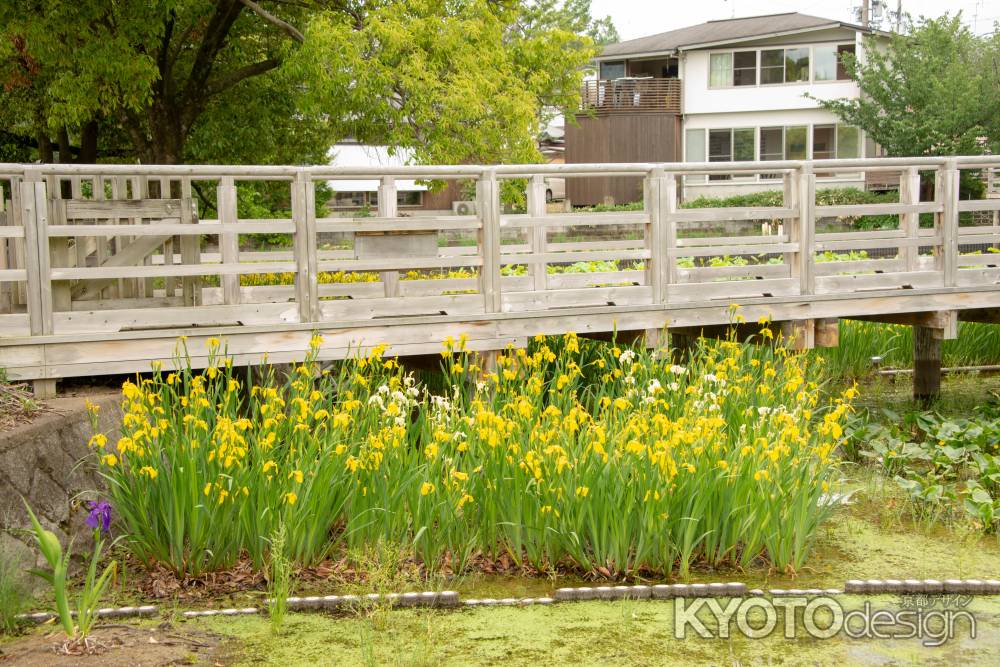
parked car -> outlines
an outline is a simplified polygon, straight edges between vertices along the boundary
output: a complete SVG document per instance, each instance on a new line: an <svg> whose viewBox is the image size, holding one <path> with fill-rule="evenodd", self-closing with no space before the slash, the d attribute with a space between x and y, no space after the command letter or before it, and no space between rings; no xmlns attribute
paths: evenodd
<svg viewBox="0 0 1000 667"><path fill-rule="evenodd" d="M546 191L545 196L547 202L560 201L565 201L565 179L552 177L553 178L545 178Z"/></svg>

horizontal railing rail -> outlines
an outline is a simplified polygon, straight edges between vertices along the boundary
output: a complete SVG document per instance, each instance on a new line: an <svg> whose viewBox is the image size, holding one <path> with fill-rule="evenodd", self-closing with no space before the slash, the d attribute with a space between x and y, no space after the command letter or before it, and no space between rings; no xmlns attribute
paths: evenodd
<svg viewBox="0 0 1000 667"><path fill-rule="evenodd" d="M681 114L681 80L676 78L660 78L650 77L634 78L633 77L609 80L588 80L583 82L581 90L581 107L599 114L606 113L627 113L646 112Z"/></svg>
<svg viewBox="0 0 1000 667"><path fill-rule="evenodd" d="M347 168L321 166L117 165L0 165L0 363L12 377L31 378L89 374L106 354L100 372L134 371L165 354L125 343L140 335L168 339L182 332L248 332L237 353L253 357L286 339L266 337L292 328L342 331L341 351L362 340L385 338L401 353L419 353L457 327L479 330L480 346L500 345L519 335L576 327L567 309L590 309L589 327L611 331L627 312L648 328L693 308L717 309L741 302L795 304L801 311L827 299L872 306L873 293L884 299L972 290L981 296L954 298L954 308L979 308L1000 283L1000 198L960 199L959 172L993 173L1000 165L1000 157L972 156L765 162L434 166ZM636 210L556 211L545 202L546 176L584 178L624 175L643 177L642 200ZM687 181L706 174L762 174L774 175L781 194L771 205L693 209L682 201ZM475 190L473 215L400 213L395 203L398 179L467 181ZM897 201L867 204L817 203L815 175L839 172L894 175L900 184ZM365 218L326 212L318 196L324 184L343 179L372 181L380 205ZM248 204L250 188L272 201L273 217ZM434 325L433 333L394 325L407 318ZM829 317L854 313L861 306L828 306ZM58 347L103 339L110 347ZM528 319L512 329L483 323Z"/></svg>

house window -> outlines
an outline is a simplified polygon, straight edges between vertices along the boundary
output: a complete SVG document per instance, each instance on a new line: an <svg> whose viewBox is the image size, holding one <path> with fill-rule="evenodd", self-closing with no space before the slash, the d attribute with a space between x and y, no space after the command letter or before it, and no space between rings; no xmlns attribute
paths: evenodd
<svg viewBox="0 0 1000 667"><path fill-rule="evenodd" d="M757 72L757 51L740 51L738 52L716 53L710 55L710 88L723 88L733 86L756 86Z"/></svg>
<svg viewBox="0 0 1000 667"><path fill-rule="evenodd" d="M808 149L807 144L808 130L807 126L793 126L785 128L785 140L784 144L785 152L785 159L792 160L805 160L808 156Z"/></svg>
<svg viewBox="0 0 1000 667"><path fill-rule="evenodd" d="M814 81L850 80L850 76L844 66L842 58L847 53L854 54L854 45L825 45L814 47Z"/></svg>
<svg viewBox="0 0 1000 667"><path fill-rule="evenodd" d="M810 59L809 48L803 47L801 48L785 49L785 82L801 82L809 80L809 65Z"/></svg>
<svg viewBox="0 0 1000 667"><path fill-rule="evenodd" d="M728 87L732 85L733 77L733 53L717 53L710 55L710 87L717 88Z"/></svg>
<svg viewBox="0 0 1000 667"><path fill-rule="evenodd" d="M708 161L713 162L753 161L755 152L754 139L755 132L753 128L737 128L735 129L715 129L709 130L708 145ZM727 180L732 177L727 174L712 174L709 180Z"/></svg>
<svg viewBox="0 0 1000 667"><path fill-rule="evenodd" d="M860 157L860 133L857 127L845 125L837 125L837 141L836 156L840 159L851 159Z"/></svg>
<svg viewBox="0 0 1000 667"><path fill-rule="evenodd" d="M844 56L848 54L855 56L855 44L847 44L837 46L837 80L851 80L851 74L845 66L844 61Z"/></svg>
<svg viewBox="0 0 1000 667"><path fill-rule="evenodd" d="M833 159L836 155L836 125L815 125L813 128L813 159Z"/></svg>
<svg viewBox="0 0 1000 667"><path fill-rule="evenodd" d="M784 127L765 127L760 129L760 161L779 161L784 159Z"/></svg>
<svg viewBox="0 0 1000 667"><path fill-rule="evenodd" d="M625 77L626 73L625 65L625 61L617 61L613 62L600 62L600 79L605 80L612 80Z"/></svg>
<svg viewBox="0 0 1000 667"><path fill-rule="evenodd" d="M697 163L706 161L706 134L704 129L687 129L685 135L685 156L687 162ZM705 178L704 174L685 175L685 182L703 182Z"/></svg>
<svg viewBox="0 0 1000 667"><path fill-rule="evenodd" d="M397 191L397 205L401 207L408 206L421 206L423 202L423 192L418 190L409 190L405 191Z"/></svg>
<svg viewBox="0 0 1000 667"><path fill-rule="evenodd" d="M738 86L751 86L756 85L757 55L757 51L743 51L733 53L733 85Z"/></svg>
<svg viewBox="0 0 1000 667"><path fill-rule="evenodd" d="M784 49L761 50L761 84L772 84L809 81L809 47L804 47Z"/></svg>
<svg viewBox="0 0 1000 667"><path fill-rule="evenodd" d="M778 49L776 50L767 50L761 51L761 83L764 84L784 83L784 49Z"/></svg>

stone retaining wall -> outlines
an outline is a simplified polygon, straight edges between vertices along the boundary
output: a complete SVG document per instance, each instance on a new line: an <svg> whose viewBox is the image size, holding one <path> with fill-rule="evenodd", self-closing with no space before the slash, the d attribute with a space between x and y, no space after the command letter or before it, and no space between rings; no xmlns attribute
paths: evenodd
<svg viewBox="0 0 1000 667"><path fill-rule="evenodd" d="M26 499L44 527L53 531L64 545L72 537L75 555L83 553L91 545L90 530L84 524L87 512L83 501L95 497L93 492L101 488L101 481L89 461L81 461L89 454L87 444L92 432L85 404L87 400L99 406L99 428L114 442L121 420L120 393L115 390L53 399L44 402L45 410L31 422L0 432L0 529L0 548L12 553L25 564L40 563L31 535L23 531L31 525L20 497Z"/></svg>

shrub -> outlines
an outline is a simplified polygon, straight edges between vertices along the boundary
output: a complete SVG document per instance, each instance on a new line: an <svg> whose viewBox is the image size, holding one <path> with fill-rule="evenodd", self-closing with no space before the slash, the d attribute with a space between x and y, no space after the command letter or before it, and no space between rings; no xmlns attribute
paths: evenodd
<svg viewBox="0 0 1000 667"><path fill-rule="evenodd" d="M356 551L383 541L406 546L429 569L446 562L459 571L478 553L546 569L564 565L597 572L686 571L694 559L745 564L763 555L780 567L801 567L818 524L830 509L819 500L837 473L829 454L838 443L853 391L831 403L822 399L816 365L779 347L704 342L683 368L645 352L582 341L572 334L560 339L536 339L528 350L510 350L500 358L497 373L484 373L461 341L447 340L442 359L448 382L439 395L422 388L379 348L322 372L314 359L322 340L314 338L312 352L281 385L270 371L246 394L218 341L211 341L206 371L195 374L183 345L176 361L179 370L124 385L124 424L117 454L105 453L100 438L93 443L127 534L125 543L142 561L158 561L187 574L229 566L244 553L263 567L269 536L284 523L288 558L306 567L341 547Z"/></svg>

